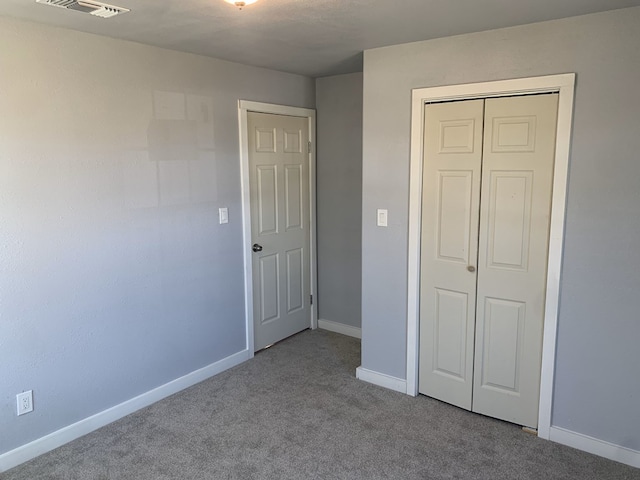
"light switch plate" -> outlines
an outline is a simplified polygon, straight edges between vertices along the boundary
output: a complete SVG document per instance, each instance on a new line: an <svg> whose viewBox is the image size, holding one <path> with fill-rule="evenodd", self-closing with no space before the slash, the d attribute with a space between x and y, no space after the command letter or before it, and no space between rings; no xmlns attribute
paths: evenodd
<svg viewBox="0 0 640 480"><path fill-rule="evenodd" d="M226 224L229 222L228 215L228 208L226 207L222 207L220 208L219 209L219 223L222 224Z"/></svg>
<svg viewBox="0 0 640 480"><path fill-rule="evenodd" d="M378 209L377 212L377 226L386 227L388 226L388 210L386 209Z"/></svg>

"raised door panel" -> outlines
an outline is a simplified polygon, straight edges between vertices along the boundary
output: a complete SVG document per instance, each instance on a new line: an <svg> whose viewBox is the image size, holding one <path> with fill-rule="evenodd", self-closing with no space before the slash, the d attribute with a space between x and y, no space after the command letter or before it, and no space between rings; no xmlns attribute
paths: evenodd
<svg viewBox="0 0 640 480"><path fill-rule="evenodd" d="M304 254L303 249L296 249L287 252L286 268L287 296L287 313L292 313L304 307L304 291L303 286L304 270Z"/></svg>
<svg viewBox="0 0 640 480"><path fill-rule="evenodd" d="M529 244L531 224L531 212L533 172L529 171L512 172L508 171L491 171L489 185L489 191L483 193L489 197L487 238L487 268L502 268L526 271L529 257Z"/></svg>
<svg viewBox="0 0 640 480"><path fill-rule="evenodd" d="M466 266L469 262L470 235L475 218L472 209L472 171L438 171L437 175L439 179L437 189L437 222L436 226L437 248L437 256L439 260L461 263Z"/></svg>
<svg viewBox="0 0 640 480"><path fill-rule="evenodd" d="M298 130L284 129L284 153L302 153L302 131Z"/></svg>
<svg viewBox="0 0 640 480"><path fill-rule="evenodd" d="M259 153L276 153L276 128L264 128L256 127L255 130L255 151Z"/></svg>
<svg viewBox="0 0 640 480"><path fill-rule="evenodd" d="M503 299L487 298L485 302L485 319L481 342L482 350L475 353L482 359L478 363L479 369L474 373L481 378L481 388L496 389L504 393L519 395L520 375L520 368L525 316L525 305L521 302L515 302Z"/></svg>
<svg viewBox="0 0 640 480"><path fill-rule="evenodd" d="M443 154L474 153L475 143L475 118L466 118L468 119L450 120L443 120L439 122L439 128L440 132L438 153Z"/></svg>
<svg viewBox="0 0 640 480"><path fill-rule="evenodd" d="M259 313L259 320L261 324L276 320L280 317L280 308L279 301L280 293L279 254L272 254L259 257L260 296L259 303L260 308Z"/></svg>
<svg viewBox="0 0 640 480"><path fill-rule="evenodd" d="M298 229L299 230L303 228L303 188L302 180L303 176L303 169L302 165L285 165L285 203L286 209L285 214L286 222L285 226L286 230Z"/></svg>
<svg viewBox="0 0 640 480"><path fill-rule="evenodd" d="M492 123L491 152L498 153L531 152L535 151L536 129L537 116L507 116L505 117L492 117Z"/></svg>
<svg viewBox="0 0 640 480"><path fill-rule="evenodd" d="M466 330L468 314L468 295L463 292L456 292L440 289L435 290L436 297L435 328L433 333L434 373L450 377L458 381L464 382L468 373L466 369Z"/></svg>
<svg viewBox="0 0 640 480"><path fill-rule="evenodd" d="M278 181L277 183L278 170L276 165L261 165L256 167L257 171L257 212L259 227L258 232L259 236L275 234L278 232Z"/></svg>

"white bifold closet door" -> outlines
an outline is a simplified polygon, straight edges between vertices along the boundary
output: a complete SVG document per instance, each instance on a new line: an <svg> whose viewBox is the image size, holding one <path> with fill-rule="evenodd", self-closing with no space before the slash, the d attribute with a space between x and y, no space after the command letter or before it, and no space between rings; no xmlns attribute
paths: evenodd
<svg viewBox="0 0 640 480"><path fill-rule="evenodd" d="M421 268L419 392L469 410L537 429L542 339L557 110L557 93L433 104L425 106Z"/></svg>

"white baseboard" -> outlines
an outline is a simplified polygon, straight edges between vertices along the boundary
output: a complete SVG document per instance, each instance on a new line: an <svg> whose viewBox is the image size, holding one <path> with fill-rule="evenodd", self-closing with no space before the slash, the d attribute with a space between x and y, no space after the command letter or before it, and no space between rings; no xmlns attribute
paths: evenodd
<svg viewBox="0 0 640 480"><path fill-rule="evenodd" d="M624 447L592 437L564 429L565 428L551 426L549 440L559 443L603 457L638 468L640 468L640 451L638 451Z"/></svg>
<svg viewBox="0 0 640 480"><path fill-rule="evenodd" d="M334 332L361 339L361 328L359 328L328 320L322 319L318 319L318 328Z"/></svg>
<svg viewBox="0 0 640 480"><path fill-rule="evenodd" d="M156 402L244 362L250 358L249 350L244 350L167 383L115 406L72 424L15 449L0 455L0 474L20 464L63 445Z"/></svg>
<svg viewBox="0 0 640 480"><path fill-rule="evenodd" d="M356 378L366 382L370 383L405 394L407 393L407 383L405 379L402 379L366 369L360 366L356 370Z"/></svg>

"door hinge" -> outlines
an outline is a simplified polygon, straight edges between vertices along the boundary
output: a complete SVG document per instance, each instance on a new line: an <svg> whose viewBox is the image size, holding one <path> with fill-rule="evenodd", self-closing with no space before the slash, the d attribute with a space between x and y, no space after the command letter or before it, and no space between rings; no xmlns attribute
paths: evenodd
<svg viewBox="0 0 640 480"><path fill-rule="evenodd" d="M313 295L310 295L310 305L313 305Z"/></svg>
<svg viewBox="0 0 640 480"><path fill-rule="evenodd" d="M310 140L308 143L308 153L311 153L312 151L312 144Z"/></svg>

